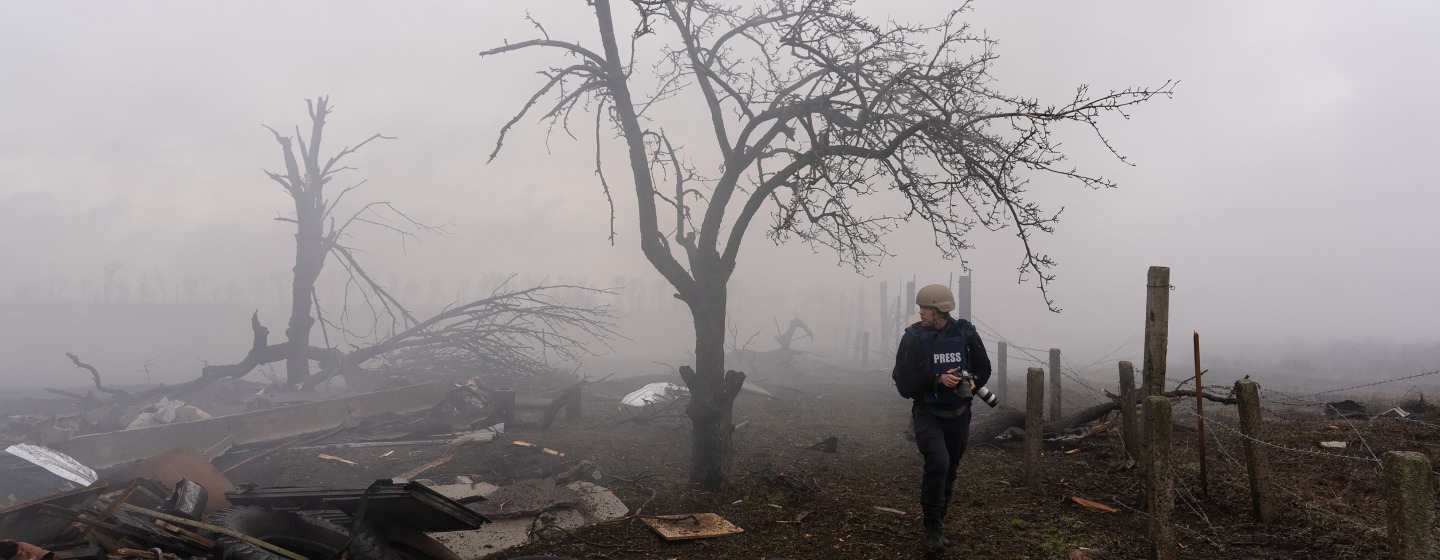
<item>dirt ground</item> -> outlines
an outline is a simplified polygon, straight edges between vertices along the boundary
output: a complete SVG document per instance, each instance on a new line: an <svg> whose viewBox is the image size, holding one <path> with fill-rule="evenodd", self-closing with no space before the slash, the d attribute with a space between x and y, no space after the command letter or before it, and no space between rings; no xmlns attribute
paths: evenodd
<svg viewBox="0 0 1440 560"><path fill-rule="evenodd" d="M601 481L641 516L715 512L745 530L740 535L681 542L664 542L635 515L573 532L543 530L530 545L497 553L491 559L544 554L581 558L729 559L816 558L913 558L921 556L918 493L921 461L914 444L905 438L909 404L895 394L884 374L831 373L751 380L776 398L742 392L735 405L736 434L732 484L721 492L701 492L688 482L689 426L683 416L637 419L634 409L617 404L620 396L660 377L606 381L587 388L583 420L559 422L549 430L511 427L494 442L449 448L411 447L283 451L230 472L237 485L358 486L449 457L417 477L441 480L460 474L497 484L560 474L586 460L600 469ZM1315 408L1267 408L1265 445L1273 465L1282 521L1268 527L1251 522L1241 440L1231 408L1208 402L1207 496L1201 492L1194 417L1178 411L1194 407L1193 399L1176 400L1175 458L1179 493L1172 520L1183 558L1385 558L1384 499L1378 455L1390 450L1420 451L1440 462L1440 421L1433 413L1419 421L1326 420ZM1127 464L1115 429L1094 437L1049 447L1043 456L1043 490L1023 486L1019 443L982 444L967 452L947 532L950 558L1075 558L1143 558L1148 552L1142 474ZM510 444L516 438L566 453L560 458ZM836 454L807 448L829 435L840 438ZM1093 500L1118 510L1112 513L1080 506L1071 497ZM1317 441L1348 441L1346 450L1321 450ZM340 457L356 464L316 458L320 452Z"/></svg>

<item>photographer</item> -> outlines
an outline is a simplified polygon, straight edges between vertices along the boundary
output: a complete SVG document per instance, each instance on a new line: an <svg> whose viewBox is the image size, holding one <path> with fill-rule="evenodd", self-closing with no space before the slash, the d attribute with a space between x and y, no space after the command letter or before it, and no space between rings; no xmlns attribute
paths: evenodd
<svg viewBox="0 0 1440 560"><path fill-rule="evenodd" d="M971 323L949 317L955 306L954 295L946 285L931 284L917 292L916 303L920 309L920 321L906 328L900 342L892 377L901 396L912 399L912 416L916 443L924 459L920 501L924 523L924 545L927 552L941 553L949 543L943 536L943 522L952 499L958 464L967 444L973 392L984 386L991 374L991 366L982 342Z"/></svg>

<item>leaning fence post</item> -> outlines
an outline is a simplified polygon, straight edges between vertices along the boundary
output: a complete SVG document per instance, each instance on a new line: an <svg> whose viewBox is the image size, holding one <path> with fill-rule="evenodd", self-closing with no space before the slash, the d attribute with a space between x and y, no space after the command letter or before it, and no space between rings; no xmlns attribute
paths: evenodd
<svg viewBox="0 0 1440 560"><path fill-rule="evenodd" d="M1050 417L1054 419L1061 419L1061 388L1060 349L1056 348L1049 349L1050 407Z"/></svg>
<svg viewBox="0 0 1440 560"><path fill-rule="evenodd" d="M1174 504L1174 490L1172 448L1172 430L1171 426L1172 408L1168 398L1161 396L1148 396L1145 403L1145 416L1149 445L1147 449L1148 517L1148 527L1151 544L1151 558L1159 560L1176 558L1176 546L1172 524L1170 519Z"/></svg>
<svg viewBox="0 0 1440 560"><path fill-rule="evenodd" d="M1249 477L1252 502L1252 513L1257 520L1263 523L1272 523L1277 519L1267 452L1261 441L1263 433L1257 383L1250 380L1242 379L1235 382L1234 391L1237 398L1240 416L1240 424Z"/></svg>
<svg viewBox="0 0 1440 560"><path fill-rule="evenodd" d="M1134 461L1138 463L1142 458L1139 445L1140 437L1137 425L1137 415L1136 408L1138 401L1134 384L1134 368L1132 362L1122 360L1119 364L1119 380L1120 388L1122 444L1127 455Z"/></svg>
<svg viewBox="0 0 1440 560"><path fill-rule="evenodd" d="M1025 483L1032 492L1039 493L1043 491L1041 484L1040 461L1043 442L1043 431L1044 421L1043 414L1045 373L1043 369L1031 367L1027 373L1027 393L1023 468Z"/></svg>
<svg viewBox="0 0 1440 560"><path fill-rule="evenodd" d="M1434 520L1431 464L1425 453L1392 451L1384 454L1382 460L1385 481L1387 528L1387 545L1392 558L1403 560L1433 559L1434 548L1433 529Z"/></svg>

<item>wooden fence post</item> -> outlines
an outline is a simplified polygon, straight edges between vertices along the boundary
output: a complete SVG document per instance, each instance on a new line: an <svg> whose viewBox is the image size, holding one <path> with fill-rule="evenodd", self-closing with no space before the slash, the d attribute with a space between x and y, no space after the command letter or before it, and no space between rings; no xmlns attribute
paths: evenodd
<svg viewBox="0 0 1440 560"><path fill-rule="evenodd" d="M1252 514L1258 521L1268 524L1273 522L1277 519L1267 451L1261 441L1263 433L1257 383L1250 380L1242 379L1235 382L1234 391L1237 397L1240 416L1240 424L1249 477L1252 502Z"/></svg>
<svg viewBox="0 0 1440 560"><path fill-rule="evenodd" d="M1121 426L1122 444L1127 455L1138 464L1142 458L1139 442L1141 438L1138 431L1136 407L1138 403L1134 381L1134 368L1132 362L1122 360L1119 364L1119 376L1121 411Z"/></svg>
<svg viewBox="0 0 1440 560"><path fill-rule="evenodd" d="M1170 271L1169 267L1151 266L1147 275L1147 289L1144 358L1142 366L1144 379L1143 383L1146 396L1163 394L1166 371L1170 280Z"/></svg>
<svg viewBox="0 0 1440 560"><path fill-rule="evenodd" d="M861 333L861 359L862 369L867 370L869 369L869 362L870 354L869 350L870 334L868 330Z"/></svg>
<svg viewBox="0 0 1440 560"><path fill-rule="evenodd" d="M1061 418L1061 388L1060 349L1052 347L1049 351L1049 373L1050 385L1049 389L1050 397L1050 418L1055 419Z"/></svg>
<svg viewBox="0 0 1440 560"><path fill-rule="evenodd" d="M998 376L998 396L1002 401L1008 397L1008 374L1007 363L1008 343L1004 341L997 342L997 367L994 374Z"/></svg>
<svg viewBox="0 0 1440 560"><path fill-rule="evenodd" d="M1147 433L1150 444L1147 451L1148 513L1148 525L1151 548L1151 558L1155 560L1166 560L1175 558L1177 553L1176 544L1170 517L1174 506L1174 487L1172 449L1171 404L1167 397L1160 396L1148 396L1145 403Z"/></svg>
<svg viewBox="0 0 1440 560"><path fill-rule="evenodd" d="M1041 452L1043 446L1044 370L1040 368L1031 367L1027 373L1027 395L1023 467L1025 483L1033 493L1042 493L1040 466Z"/></svg>
<svg viewBox="0 0 1440 560"><path fill-rule="evenodd" d="M1387 528L1387 544L1391 557L1400 560L1432 559L1435 549L1433 536L1434 514L1431 464L1425 453L1392 451L1384 454L1382 460L1385 481Z"/></svg>
<svg viewBox="0 0 1440 560"><path fill-rule="evenodd" d="M890 303L890 299L888 295L888 284L884 281L880 281L879 294L880 312L878 318L878 324L880 335L879 345L884 348L888 348L892 347L892 336L895 330L891 324L892 319L889 307Z"/></svg>

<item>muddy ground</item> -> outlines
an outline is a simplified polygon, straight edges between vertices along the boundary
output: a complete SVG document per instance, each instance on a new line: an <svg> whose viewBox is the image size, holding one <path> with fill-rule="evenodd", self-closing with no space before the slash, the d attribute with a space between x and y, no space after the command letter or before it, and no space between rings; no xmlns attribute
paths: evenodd
<svg viewBox="0 0 1440 560"><path fill-rule="evenodd" d="M513 427L494 442L456 447L405 447L282 451L231 471L233 482L267 485L358 486L449 456L453 457L416 476L444 481L459 474L498 484L565 473L586 460L599 468L601 481L641 516L714 512L744 529L744 534L684 542L664 542L635 516L572 532L543 530L530 545L493 554L492 559L545 553L578 558L858 558L912 558L921 556L918 493L921 458L905 434L909 404L895 395L885 374L829 373L752 380L776 395L774 399L743 392L735 404L736 435L732 485L719 492L701 492L688 482L689 426L674 410L638 420L634 409L617 405L620 396L660 377L608 381L588 387L583 418L572 423L563 417L549 430ZM1238 425L1228 407L1209 403L1208 496L1201 493L1194 417L1178 411L1194 407L1193 399L1176 400L1175 456L1180 483L1173 521L1183 558L1386 558L1380 464L1372 458L1391 450L1421 451L1440 463L1440 421L1432 412L1416 421L1326 420L1315 407L1267 407L1268 444L1283 521L1268 527L1251 522L1240 436L1226 427ZM1142 558L1148 553L1141 473L1127 464L1115 429L1084 440L1050 446L1043 457L1043 490L1023 486L1019 443L979 445L967 452L947 535L954 544L946 558L1069 558L1082 548L1086 558ZM840 437L836 454L807 448L828 435ZM515 438L564 452L561 458L510 444ZM1110 513L1076 505L1071 496L1097 501L1118 510ZM1320 450L1317 441L1347 441L1347 450ZM316 459L323 452L355 463ZM1070 395L1077 406L1092 402Z"/></svg>

